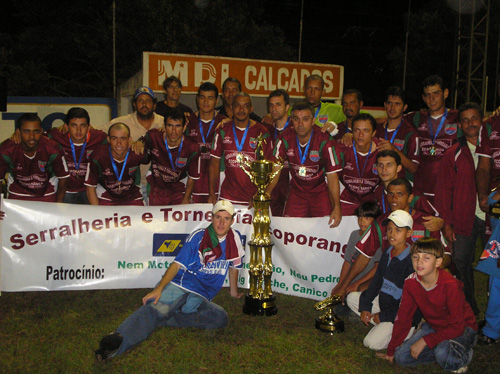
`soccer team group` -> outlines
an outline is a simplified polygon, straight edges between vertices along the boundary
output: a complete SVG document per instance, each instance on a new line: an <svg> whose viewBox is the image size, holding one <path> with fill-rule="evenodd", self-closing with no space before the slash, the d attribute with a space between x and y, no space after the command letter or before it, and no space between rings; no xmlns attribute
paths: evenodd
<svg viewBox="0 0 500 374"><path fill-rule="evenodd" d="M344 90L341 105L321 101L324 85L321 75L310 75L304 83L304 100L291 105L288 93L280 89L271 92L267 100L268 112L262 119L253 112L252 98L241 90L240 81L228 77L222 87L222 106L216 107L220 91L208 81L199 86L196 112L180 102L182 82L174 75L164 80L165 100L158 102L151 88L139 87L133 97L134 113L111 120L104 132L92 126L87 110L75 107L68 111L64 125L44 133L39 116L30 112L18 118L14 135L0 145L0 176L8 175L6 196L11 199L98 205L168 205L198 203L214 203L212 225L189 236L187 244L152 292L143 298L144 306L129 317L114 333L103 337L95 356L100 359L114 357L147 338L156 326L192 326L202 328L219 328L227 325L227 313L211 301L229 271L231 296L240 297L236 282L243 252L238 232L232 229L235 203L251 206L256 187L241 168L242 160L255 161L259 136L264 139L262 151L267 158L284 164L267 188L274 217L328 217L331 228L339 226L342 216L357 215L359 227L353 231L348 243L339 282L331 292L347 301L335 310L340 316L356 313L364 324L374 324L363 344L375 350L388 349L378 356L405 366L435 361L448 371L465 372L472 358L472 348L477 340L490 345L500 338L500 265L497 241L497 219L485 213L500 199L500 193L492 192L500 175L500 114L484 119L482 109L477 103L465 103L457 110L445 108L449 92L440 76L430 76L422 83L422 97L428 109L405 114L407 107L405 92L397 86L387 88L385 99L386 117L377 119L362 110L363 96L357 89ZM479 312L474 296L474 256L477 239L481 239L484 249L480 269L490 275L490 294L485 326L479 332L475 317Z"/></svg>

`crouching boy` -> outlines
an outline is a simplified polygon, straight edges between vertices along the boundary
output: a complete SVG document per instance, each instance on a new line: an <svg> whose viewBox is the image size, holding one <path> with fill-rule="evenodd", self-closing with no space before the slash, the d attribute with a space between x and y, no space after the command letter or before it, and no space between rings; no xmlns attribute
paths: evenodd
<svg viewBox="0 0 500 374"><path fill-rule="evenodd" d="M462 283L447 272L439 268L443 259L444 252L442 244L438 240L425 237L415 242L411 249L411 257L415 272L405 280L400 307L394 325L392 337L385 354L376 355L403 366L414 366L420 364L437 362L444 370L463 373L467 371L467 367L472 360L473 352L472 348L475 343L478 326L471 308L465 300ZM426 321L420 330L408 340L404 340L410 330L413 316L418 307Z"/></svg>
<svg viewBox="0 0 500 374"><path fill-rule="evenodd" d="M405 280L413 271L409 245L406 240L411 237L413 221L412 216L404 210L395 210L381 223L387 227L387 238L391 246L383 253L373 279L367 289L363 292L352 292L347 297L347 303L350 309L359 315L365 326L372 322L374 326L364 339L363 344L370 349L377 350L385 349L391 339L394 320L397 314ZM415 326L421 317L419 313L415 313L412 326ZM411 328L407 337L413 335L414 327Z"/></svg>

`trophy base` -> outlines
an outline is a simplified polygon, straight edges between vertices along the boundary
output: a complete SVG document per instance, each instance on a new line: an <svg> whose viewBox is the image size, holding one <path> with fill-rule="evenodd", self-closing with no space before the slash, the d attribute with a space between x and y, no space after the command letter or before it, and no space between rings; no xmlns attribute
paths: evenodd
<svg viewBox="0 0 500 374"><path fill-rule="evenodd" d="M263 316L261 315L271 316L277 314L276 298L273 294L269 298L263 299L256 299L247 294L245 298L245 303L243 307L243 313L250 315L256 315Z"/></svg>
<svg viewBox="0 0 500 374"><path fill-rule="evenodd" d="M327 315L320 317L316 319L315 327L321 331L332 334L336 332L336 333L340 333L344 331L344 321L339 318L334 314L332 315Z"/></svg>

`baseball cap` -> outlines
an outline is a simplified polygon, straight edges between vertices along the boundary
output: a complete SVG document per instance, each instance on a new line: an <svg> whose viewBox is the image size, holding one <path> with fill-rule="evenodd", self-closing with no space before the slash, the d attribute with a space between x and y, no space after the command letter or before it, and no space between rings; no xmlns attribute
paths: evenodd
<svg viewBox="0 0 500 374"><path fill-rule="evenodd" d="M231 202L227 200L219 200L214 206L212 212L214 215L218 212L221 211L225 211L229 213L232 217L234 214L234 208Z"/></svg>
<svg viewBox="0 0 500 374"><path fill-rule="evenodd" d="M138 96L142 94L146 94L150 95L154 100L155 98L154 94L150 87L144 86L143 86L136 89L134 96L134 100L137 99Z"/></svg>
<svg viewBox="0 0 500 374"><path fill-rule="evenodd" d="M407 212L403 210L396 210L391 213L382 223L385 227L387 225L389 221L392 221L396 226L400 228L407 227L411 230L413 225L413 220L410 214Z"/></svg>

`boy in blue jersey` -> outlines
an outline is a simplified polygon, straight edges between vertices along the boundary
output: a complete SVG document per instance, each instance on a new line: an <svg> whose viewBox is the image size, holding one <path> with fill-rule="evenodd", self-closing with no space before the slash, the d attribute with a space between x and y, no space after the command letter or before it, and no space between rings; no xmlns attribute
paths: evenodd
<svg viewBox="0 0 500 374"><path fill-rule="evenodd" d="M96 359L102 361L124 353L129 349L146 339L158 326L185 327L194 327L202 329L214 329L226 327L228 320L228 315L224 309L210 301L222 287L229 269L230 296L237 298L243 296L237 290L238 270L241 266L244 250L239 232L231 229L234 219L234 206L228 201L221 200L214 205L212 224L205 229L198 229L190 235L181 251L167 270L158 285L143 298L143 306L127 318L114 333L107 335L101 340L99 349L95 351Z"/></svg>

